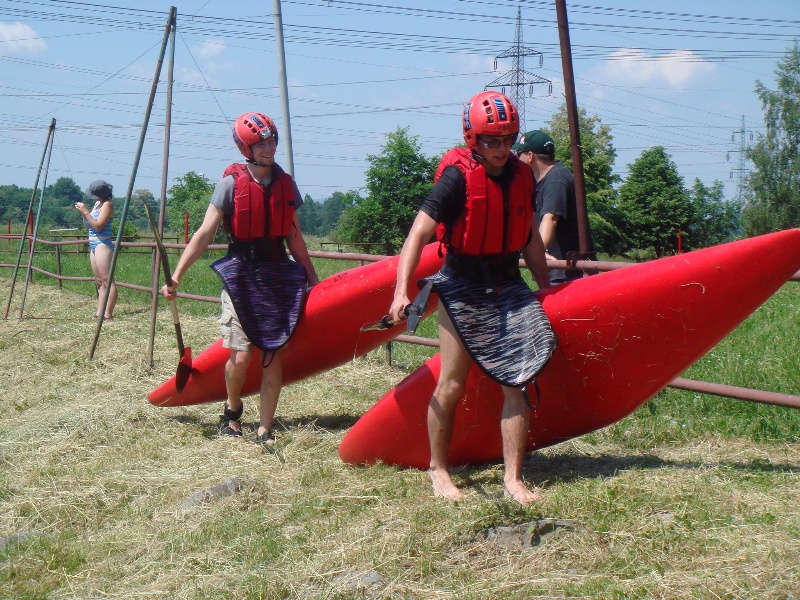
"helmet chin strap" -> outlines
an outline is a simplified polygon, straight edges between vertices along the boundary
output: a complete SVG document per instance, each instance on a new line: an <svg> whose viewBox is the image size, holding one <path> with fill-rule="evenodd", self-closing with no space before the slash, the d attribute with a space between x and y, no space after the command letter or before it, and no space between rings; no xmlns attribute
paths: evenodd
<svg viewBox="0 0 800 600"><path fill-rule="evenodd" d="M271 165L267 165L260 163L254 159L248 158L247 157L246 161L248 164L252 164L265 168L271 167Z"/></svg>
<svg viewBox="0 0 800 600"><path fill-rule="evenodd" d="M486 159L477 151L478 150L474 148L471 150L472 158L478 161L484 161L485 163Z"/></svg>

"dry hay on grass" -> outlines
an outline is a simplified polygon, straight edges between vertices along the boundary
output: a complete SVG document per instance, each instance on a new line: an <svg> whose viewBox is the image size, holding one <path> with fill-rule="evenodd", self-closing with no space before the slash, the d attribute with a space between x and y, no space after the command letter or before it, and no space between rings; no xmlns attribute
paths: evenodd
<svg viewBox="0 0 800 600"><path fill-rule="evenodd" d="M215 437L220 403L169 409L151 407L145 395L174 373L178 358L168 310L159 313L154 369L145 363L149 314L121 301L113 321L105 323L94 360L86 360L97 323L91 319L91 300L34 284L29 292L25 320L0 321L0 459L3 465L0 492L0 539L12 540L0 554L0 597L103 598L341 598L364 597L429 598L649 598L788 597L800 587L800 529L795 506L799 490L797 445L755 444L709 437L681 447L621 448L599 433L592 444L580 439L528 455L523 474L545 494L544 502L527 508L501 498L503 466L496 464L454 469L454 476L465 492L465 501L455 504L432 499L427 474L384 466L356 468L341 464L335 449L351 423L403 376L375 355L284 389L280 403L277 453L269 455L252 442L256 399L246 400L245 440ZM545 518L567 519L579 526L549 536L534 548L512 549L487 542L480 532ZM185 335L197 354L217 337L215 319L181 316ZM196 493L210 490L231 478L239 488L229 495L204 494L202 503L184 504Z"/></svg>

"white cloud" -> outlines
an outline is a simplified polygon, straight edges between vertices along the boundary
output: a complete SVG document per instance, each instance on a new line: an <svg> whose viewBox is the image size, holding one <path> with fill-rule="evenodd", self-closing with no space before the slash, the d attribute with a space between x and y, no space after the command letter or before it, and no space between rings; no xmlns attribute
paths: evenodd
<svg viewBox="0 0 800 600"><path fill-rule="evenodd" d="M204 42L200 45L195 47L195 51L199 58L206 59L212 58L218 56L224 52L227 48L226 44L221 41L212 40Z"/></svg>
<svg viewBox="0 0 800 600"><path fill-rule="evenodd" d="M678 50L663 54L651 55L640 49L622 49L611 54L601 67L601 75L607 83L616 84L649 85L656 84L679 88L696 79L708 77L716 72L716 67L690 51Z"/></svg>
<svg viewBox="0 0 800 600"><path fill-rule="evenodd" d="M48 48L43 39L29 26L18 22L12 24L6 23L0 23L0 56L13 56L17 55L30 56L35 56L44 52Z"/></svg>
<svg viewBox="0 0 800 600"><path fill-rule="evenodd" d="M202 73L194 69L184 67L176 70L175 79L182 84L198 86L204 88L208 85L213 85L211 81L208 81L206 77L204 77Z"/></svg>

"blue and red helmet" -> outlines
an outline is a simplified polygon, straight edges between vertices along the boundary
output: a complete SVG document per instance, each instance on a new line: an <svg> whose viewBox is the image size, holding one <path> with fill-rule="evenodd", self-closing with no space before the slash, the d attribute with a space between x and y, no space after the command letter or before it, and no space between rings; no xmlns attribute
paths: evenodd
<svg viewBox="0 0 800 600"><path fill-rule="evenodd" d="M516 108L509 98L497 91L484 91L473 96L465 106L463 116L463 136L468 148L475 149L478 135L496 136L500 137L518 134L519 130L519 118Z"/></svg>
<svg viewBox="0 0 800 600"><path fill-rule="evenodd" d="M265 140L274 139L277 145L278 139L278 131L273 121L267 116L261 113L250 112L244 114L237 118L233 126L232 131L234 141L242 154L249 159L253 158L251 146Z"/></svg>

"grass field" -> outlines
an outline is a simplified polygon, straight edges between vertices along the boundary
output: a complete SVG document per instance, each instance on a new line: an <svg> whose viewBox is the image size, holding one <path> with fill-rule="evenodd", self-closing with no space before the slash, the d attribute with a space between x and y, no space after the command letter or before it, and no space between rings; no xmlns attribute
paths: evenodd
<svg viewBox="0 0 800 600"><path fill-rule="evenodd" d="M431 351L395 343L396 367L385 366L382 351L284 389L278 409L279 439L277 453L269 455L253 443L254 400L246 401L244 440L215 437L220 404L168 409L151 407L145 395L174 373L178 358L168 310L162 305L155 337L155 368L146 364L149 296L123 290L115 319L106 323L93 361L87 359L94 332L92 287L69 283L61 292L38 275L30 286L23 321L17 319L18 286L9 320L0 323L0 598L275 598L796 598L800 585L800 519L796 508L800 485L800 412L669 389L611 427L527 456L523 476L545 496L542 502L526 508L502 498L502 464L491 464L455 469L454 477L467 496L457 504L433 499L426 473L384 466L353 468L339 461L336 447L351 424ZM800 395L798 354L800 286L788 284L684 376ZM216 306L181 302L183 329L196 354L217 338ZM531 534L537 524L556 523L555 531L524 548L515 530L494 537L503 526ZM200 264L193 269L184 291L203 294ZM88 259L83 255L73 266L79 275L88 275ZM10 283L9 269L0 271L4 303ZM134 272L133 258L121 254Z"/></svg>

